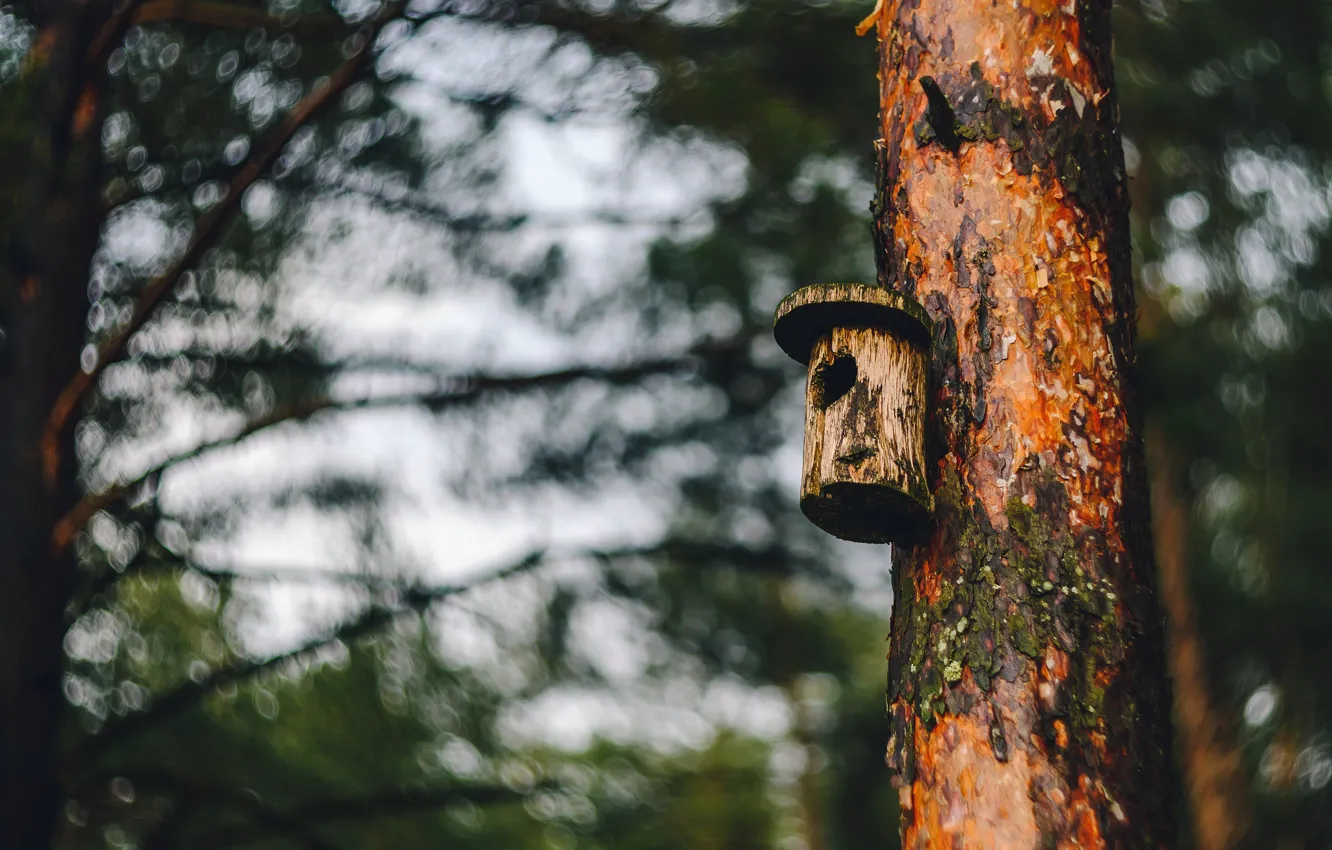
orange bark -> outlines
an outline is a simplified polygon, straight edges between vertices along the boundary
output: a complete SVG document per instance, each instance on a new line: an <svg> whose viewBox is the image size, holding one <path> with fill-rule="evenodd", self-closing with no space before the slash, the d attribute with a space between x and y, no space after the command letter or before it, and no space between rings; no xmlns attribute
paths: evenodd
<svg viewBox="0 0 1332 850"><path fill-rule="evenodd" d="M973 2L969 0L889 1L880 20L883 137L876 214L880 283L923 301L936 327L932 361L932 487L939 507L927 542L895 553L896 588L888 698L893 725L888 760L900 785L904 847L1160 847L1174 844L1168 696L1155 598L1147 496L1131 386L1133 316L1125 186L1111 68L1108 0Z"/></svg>

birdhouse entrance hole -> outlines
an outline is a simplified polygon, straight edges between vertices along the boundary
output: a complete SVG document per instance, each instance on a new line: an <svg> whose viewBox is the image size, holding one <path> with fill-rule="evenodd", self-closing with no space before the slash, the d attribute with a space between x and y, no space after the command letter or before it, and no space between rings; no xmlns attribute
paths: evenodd
<svg viewBox="0 0 1332 850"><path fill-rule="evenodd" d="M773 333L782 349L808 367L801 507L807 517L830 534L852 541L912 543L924 535L933 504L925 473L924 439L927 399L927 362L931 325L921 306L901 293L859 284L820 284L799 289L778 306Z"/></svg>
<svg viewBox="0 0 1332 850"><path fill-rule="evenodd" d="M831 364L818 367L808 380L813 382L812 390L814 402L825 410L851 390L857 380L857 368L855 358L849 355L839 355Z"/></svg>

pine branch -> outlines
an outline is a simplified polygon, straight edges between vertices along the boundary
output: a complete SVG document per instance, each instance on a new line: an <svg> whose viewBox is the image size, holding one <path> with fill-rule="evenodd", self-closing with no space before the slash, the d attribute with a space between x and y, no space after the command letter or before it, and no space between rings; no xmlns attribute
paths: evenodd
<svg viewBox="0 0 1332 850"><path fill-rule="evenodd" d="M375 592L396 594L401 598L430 598L451 592L451 588L422 584L418 578L369 573L350 567L301 567L282 565L213 565L166 553L150 542L123 570L105 570L81 598L90 601L126 577L161 570L191 571L222 585L242 581L323 585L357 586ZM799 556L780 546L756 547L730 543L669 538L649 545L589 550L544 557L545 562L585 557L606 564L625 559L667 557L677 562L698 565L730 565L749 572L788 575L799 572L819 579L836 588L848 589L846 578L827 569L819 558ZM149 554L150 547L159 550Z"/></svg>
<svg viewBox="0 0 1332 850"><path fill-rule="evenodd" d="M307 349L288 351L275 348L265 348L255 353L237 346L187 346L141 354L135 361L151 370L170 368L178 358L195 359L209 358L223 369L278 369L318 379L325 379L335 374L391 374L425 378L438 377L445 365L441 363L424 362L391 356L351 357L323 360Z"/></svg>
<svg viewBox="0 0 1332 850"><path fill-rule="evenodd" d="M90 371L79 371L59 395L50 413L42 435L41 452L44 476L49 486L54 486L60 463L60 437L78 405L108 365L124 357L130 338L143 327L157 306L173 289L185 272L192 268L223 233L234 217L245 191L265 174L293 136L313 118L327 108L336 96L346 89L364 68L372 54L376 37L384 25L401 14L407 0L395 0L386 5L374 22L362 30L360 48L330 75L323 85L318 85L294 106L266 143L251 154L245 165L235 176L222 200L198 221L192 239L182 254L162 275L151 281L139 296L126 326L100 347L96 363Z"/></svg>
<svg viewBox="0 0 1332 850"><path fill-rule="evenodd" d="M412 577L385 575L364 572L354 567L303 567L284 565L211 566L186 557L171 555L155 544L149 544L122 570L107 569L96 577L82 596L88 603L126 577L161 571L176 570L193 572L219 584L229 584L241 581L316 585L342 585L357 586L374 591L413 595L421 585L420 581ZM423 589L428 594L434 591L429 585ZM149 554L150 547L158 550Z"/></svg>
<svg viewBox="0 0 1332 850"><path fill-rule="evenodd" d="M153 480L167 469L218 449L232 446L259 432L280 424L305 420L321 412L379 408L421 406L435 412L476 402L490 392L522 392L560 387L582 380L594 380L616 385L625 385L651 375L685 371L696 367L701 356L722 346L714 345L694 348L687 355L647 360L618 367L579 366L557 371L521 376L466 376L444 382L446 388L426 393L341 399L318 397L277 407L270 413L252 420L231 435L205 443L161 461L132 480L84 498L57 523L52 532L52 547L55 552L63 551L78 530L97 512L113 504Z"/></svg>
<svg viewBox="0 0 1332 850"><path fill-rule="evenodd" d="M311 194L334 199L344 197L369 203L377 210L389 213L406 215L457 232L509 232L525 226L554 230L600 224L614 226L668 228L680 227L689 217L685 215L641 216L625 211L609 209L596 209L565 212L498 214L476 213L458 213L424 199L410 195L398 198L344 184L328 187L288 180L283 185L301 187Z"/></svg>
<svg viewBox="0 0 1332 850"><path fill-rule="evenodd" d="M590 559L606 563L621 559L664 556L699 567L708 564L733 564L745 570L790 574L800 569L844 586L846 581L819 569L815 559L792 558L790 553L778 547L757 548L727 543L669 540L649 545L552 554L540 549L506 566L456 584L430 585L404 581L395 585L388 579L381 586L392 590L396 599L370 606L356 616L293 649L266 659L240 659L196 682L191 681L154 700L150 709L112 722L67 759L67 763L94 758L110 748L190 710L216 689L243 682L269 670L310 659L335 642L349 644L376 633L399 616L424 610L434 603L532 571L537 567L557 561ZM197 570L222 580L251 577L238 570ZM332 571L323 571L323 577L329 577ZM193 567L183 561L180 566Z"/></svg>
<svg viewBox="0 0 1332 850"><path fill-rule="evenodd" d="M225 667L214 671L199 681L191 681L154 700L150 709L140 713L130 714L108 725L74 754L75 759L90 760L115 745L142 733L191 709L216 689L247 680L266 671L291 663L299 663L312 658L325 648L337 642L348 644L375 633L398 617L413 611L420 611L434 602L531 571L548 560L544 552L539 550L507 566L458 584L407 587L399 604L372 606L351 619L291 650L262 660L240 659Z"/></svg>
<svg viewBox="0 0 1332 850"><path fill-rule="evenodd" d="M215 567L184 559L176 563L158 562L163 566L176 566L191 571L220 584L242 581L320 585L337 584L360 586L368 589L404 593L410 593L420 584L416 579L372 574L352 568L313 568L289 566L277 566Z"/></svg>
<svg viewBox="0 0 1332 850"><path fill-rule="evenodd" d="M287 805L274 805L245 790L157 769L139 770L130 769L114 774L126 776L136 789L170 795L193 806L230 807L244 811L249 816L249 823L224 827L201 838L203 846L235 847L245 844L266 832L275 833L300 846L324 849L335 847L314 828L321 823L362 821L389 816L436 812L461 803L490 806L521 801L529 793L498 785L421 785L387 789L349 796L314 798ZM88 787L104 787L111 775L100 775L84 785ZM532 789L556 787L548 781L536 784ZM178 830L182 820L177 817L168 822Z"/></svg>

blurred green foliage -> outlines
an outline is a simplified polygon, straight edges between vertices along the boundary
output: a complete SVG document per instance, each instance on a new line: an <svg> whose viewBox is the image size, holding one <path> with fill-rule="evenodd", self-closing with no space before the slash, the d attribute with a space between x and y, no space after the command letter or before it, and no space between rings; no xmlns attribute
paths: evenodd
<svg viewBox="0 0 1332 850"><path fill-rule="evenodd" d="M1256 813L1251 846L1323 847L1332 839L1328 808L1332 767L1332 694L1325 659L1332 657L1332 600L1327 583L1329 465L1320 399L1329 396L1332 293L1327 276L1329 146L1326 137L1332 68L1328 8L1319 3L1146 2L1123 5L1117 18L1118 69L1126 133L1134 147L1135 253L1143 289L1142 377L1150 415L1164 431L1179 492L1193 505L1188 551L1192 591L1204 639L1211 688L1246 763Z"/></svg>
<svg viewBox="0 0 1332 850"><path fill-rule="evenodd" d="M664 502L659 539L629 550L591 552L447 598L393 544L394 480L330 463L274 483L257 475L165 506L157 474L94 519L76 541L84 577L68 636L65 847L220 847L845 848L896 846L896 795L882 766L886 550L831 548L800 517L785 483L803 376L766 341L776 298L808 281L866 278L874 271L867 224L877 106L874 43L851 35L868 2L522 2L412 3L407 26L388 30L377 71L289 145L275 171L250 190L243 215L141 334L130 361L110 369L78 433L85 486L96 492L137 469L183 411L209 425L233 425L328 392L349 375L382 373L433 380L484 370L485 362L427 362L412 352L331 345L287 299L283 263L312 262L366 228L413 228L423 257L373 256L357 272L423 301L508 292L515 312L574 343L620 328L619 361L714 340L685 372L626 382L570 381L523 392L491 393L428 412L469 464L441 476L462 499L493 506L630 485ZM1192 506L1190 567L1215 696L1247 758L1261 847L1328 847L1332 622L1327 568L1329 463L1318 399L1329 396L1332 301L1321 250L1328 228L1332 41L1322 3L1128 0L1117 7L1119 77L1134 199L1135 257L1142 284L1141 383ZM115 333L135 296L285 112L341 59L352 26L374 3L234 0L232 7L272 15L278 26L234 28L167 19L132 27L110 61L111 91L105 130L107 245L90 277L90 341ZM613 290L584 286L574 223L513 206L514 136L568 126L619 126L662 184L703 166L719 174L681 218L648 211L648 239L629 208L591 217L626 254ZM359 574L328 577L330 608L358 628L319 632L307 651L272 665L249 642L264 627L261 599L291 576L229 571L208 558L253 517L330 516L357 533ZM526 735L540 715L579 714L587 706L629 706L626 723L573 747ZM629 678L608 672L586 645L622 639L586 625L608 607L627 619L646 659ZM0 81L9 104L22 95L10 69L30 44L22 4L0 14ZM319 440L318 421L283 424L295 447ZM477 73L431 74L453 51L478 64ZM684 733L655 713L675 693ZM144 232L160 235L150 256L122 246ZM687 710L729 693L730 714ZM0 147L17 134L1 110Z"/></svg>

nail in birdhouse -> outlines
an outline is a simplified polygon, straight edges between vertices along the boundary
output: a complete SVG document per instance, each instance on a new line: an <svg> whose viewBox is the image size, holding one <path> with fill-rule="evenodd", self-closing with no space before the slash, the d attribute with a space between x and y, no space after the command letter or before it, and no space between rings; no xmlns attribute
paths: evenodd
<svg viewBox="0 0 1332 850"><path fill-rule="evenodd" d="M857 284L817 284L800 289L782 301L775 315L774 334L780 347L794 359L808 366L801 502L802 512L823 530L841 539L873 543L912 543L923 537L934 504L926 481L924 440L927 402L927 362L931 325L922 307L909 297L880 287Z"/></svg>

